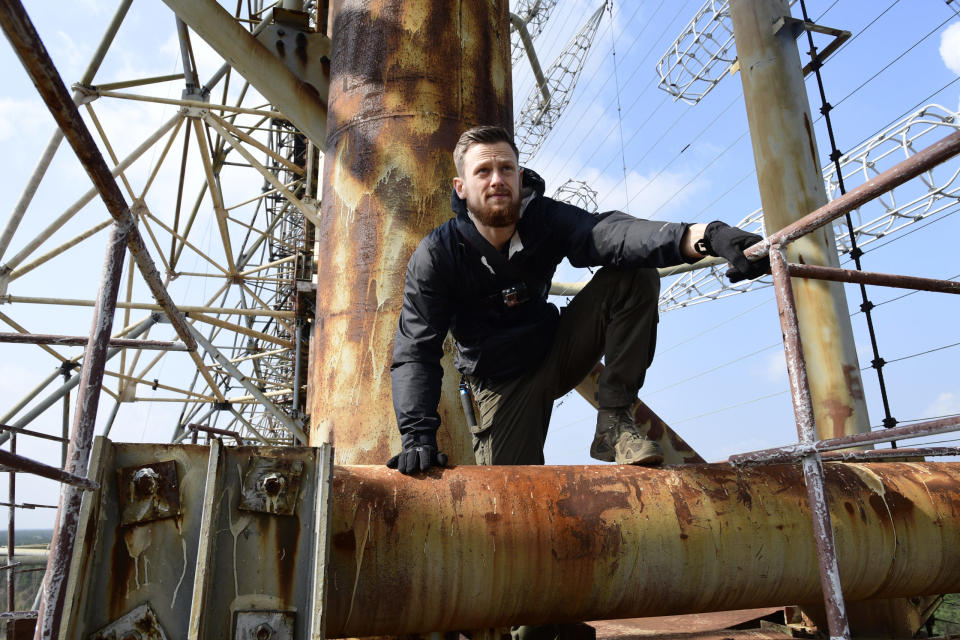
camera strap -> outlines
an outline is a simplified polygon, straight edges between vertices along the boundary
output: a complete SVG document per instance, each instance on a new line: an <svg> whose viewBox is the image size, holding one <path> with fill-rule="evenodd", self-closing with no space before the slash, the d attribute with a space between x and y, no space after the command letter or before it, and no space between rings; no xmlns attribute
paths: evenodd
<svg viewBox="0 0 960 640"><path fill-rule="evenodd" d="M536 295L541 285L535 279L531 278L516 265L511 262L482 236L474 225L467 219L457 215L456 222L457 228L461 236L485 258L487 263L500 280L514 283L523 282L531 295Z"/></svg>

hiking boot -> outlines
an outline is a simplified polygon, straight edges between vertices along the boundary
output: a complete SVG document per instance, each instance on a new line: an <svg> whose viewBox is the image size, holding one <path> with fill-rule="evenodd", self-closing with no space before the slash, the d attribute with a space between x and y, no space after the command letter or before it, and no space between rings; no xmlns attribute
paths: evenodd
<svg viewBox="0 0 960 640"><path fill-rule="evenodd" d="M599 409L596 432L589 454L595 459L620 464L656 466L662 463L662 453L658 444L640 434L633 419L631 407L614 409Z"/></svg>

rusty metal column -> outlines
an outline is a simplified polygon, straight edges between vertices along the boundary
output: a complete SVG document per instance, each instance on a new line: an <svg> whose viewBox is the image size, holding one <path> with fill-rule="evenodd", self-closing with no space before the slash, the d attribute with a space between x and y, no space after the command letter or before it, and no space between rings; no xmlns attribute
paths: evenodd
<svg viewBox="0 0 960 640"><path fill-rule="evenodd" d="M131 225L114 224L108 241L107 252L89 340L85 349L77 394L77 402L65 471L86 478L92 445L93 434L118 295ZM60 627L77 530L80 507L84 489L71 485L63 485L52 538L35 636L37 640L59 637Z"/></svg>
<svg viewBox="0 0 960 640"><path fill-rule="evenodd" d="M827 203L797 46L790 27L774 33L774 22L790 13L787 0L729 0L761 197L767 229L772 233ZM794 279L793 284L808 369L818 435L824 438L869 431L869 422L845 295L842 284ZM839 267L832 228L827 226L790 245L787 257L790 262Z"/></svg>
<svg viewBox="0 0 960 640"><path fill-rule="evenodd" d="M331 74L321 216L313 364L309 379L311 403L310 444L334 442L338 464L383 463L400 445L392 406L390 372L393 340L400 308L406 263L421 239L435 226L451 217L450 194L455 171L451 154L461 131L477 124L500 124L512 129L509 20L507 0L476 2L469 0L345 0L333 12ZM439 443L455 463L473 462L473 455L460 410L447 341Z"/></svg>

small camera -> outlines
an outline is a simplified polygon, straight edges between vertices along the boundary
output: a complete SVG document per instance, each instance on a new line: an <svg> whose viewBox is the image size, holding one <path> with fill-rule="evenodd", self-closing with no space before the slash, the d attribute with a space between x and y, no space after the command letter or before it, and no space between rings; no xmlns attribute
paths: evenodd
<svg viewBox="0 0 960 640"><path fill-rule="evenodd" d="M529 300L529 297L527 287L525 283L519 283L502 290L502 298L503 302L506 307L514 307L523 303Z"/></svg>

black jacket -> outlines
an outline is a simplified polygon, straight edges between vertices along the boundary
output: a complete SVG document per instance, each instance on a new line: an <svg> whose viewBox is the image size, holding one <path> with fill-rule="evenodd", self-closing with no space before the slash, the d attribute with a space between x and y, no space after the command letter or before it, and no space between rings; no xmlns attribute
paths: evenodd
<svg viewBox="0 0 960 640"><path fill-rule="evenodd" d="M440 363L443 342L449 329L456 342L455 366L461 373L492 378L512 378L539 362L551 344L560 313L547 299L547 292L557 266L565 256L574 267L607 266L628 268L669 266L685 262L680 252L680 239L689 225L638 219L617 211L593 215L575 206L543 196L545 183L536 173L523 169L523 199L529 198L516 229L523 247L509 259L526 276L530 300L511 308L502 303L502 290L518 283L495 277L482 255L457 229L457 217L470 223L465 202L452 191L452 209L457 216L436 228L422 240L408 263L402 308L394 345L392 372L393 403L404 443L415 440L418 434L434 434L441 423L437 411L443 372Z"/></svg>

